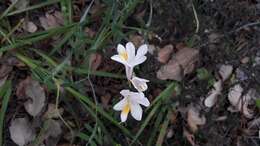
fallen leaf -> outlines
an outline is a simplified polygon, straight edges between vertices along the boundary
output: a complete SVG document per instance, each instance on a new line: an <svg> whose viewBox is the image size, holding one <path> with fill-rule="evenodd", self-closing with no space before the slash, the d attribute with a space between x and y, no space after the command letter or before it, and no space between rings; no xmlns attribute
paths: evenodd
<svg viewBox="0 0 260 146"><path fill-rule="evenodd" d="M240 110L241 106L240 102L239 102L242 95L243 89L240 84L235 85L234 87L230 88L228 95L228 99L231 104L232 105L236 107L237 107L238 105Z"/></svg>
<svg viewBox="0 0 260 146"><path fill-rule="evenodd" d="M102 56L100 54L96 53L92 53L90 56L89 62L90 60L90 68L95 71L96 70L97 70L100 65L102 61Z"/></svg>
<svg viewBox="0 0 260 146"><path fill-rule="evenodd" d="M222 81L225 81L229 78L233 71L233 66L231 65L221 65L220 70L219 68L219 73L222 79Z"/></svg>
<svg viewBox="0 0 260 146"><path fill-rule="evenodd" d="M27 21L29 22L25 22L23 25L23 29L28 32L32 33L36 32L38 28L37 27L32 21Z"/></svg>
<svg viewBox="0 0 260 146"><path fill-rule="evenodd" d="M25 89L25 93L27 96L28 97L32 99L24 103L25 108L28 113L33 116L37 116L41 111L45 104L45 98L46 100L44 89L40 86L39 82L32 80L31 79L31 83Z"/></svg>
<svg viewBox="0 0 260 146"><path fill-rule="evenodd" d="M49 120L48 120L46 124L48 125L46 136L47 137L58 137L62 132L61 126L59 122L56 120L51 119Z"/></svg>
<svg viewBox="0 0 260 146"><path fill-rule="evenodd" d="M44 115L42 116L47 119L58 118L60 114L61 115L62 115L64 111L64 109L62 108L56 109L56 108L55 104L50 104L49 103L48 108Z"/></svg>
<svg viewBox="0 0 260 146"><path fill-rule="evenodd" d="M199 51L195 49L191 48L183 48L174 55L173 56L167 64L162 66L157 73L157 78L161 79L162 80L170 79L174 80L181 81L184 76L185 75L191 73L195 68L196 64L199 60Z"/></svg>
<svg viewBox="0 0 260 146"><path fill-rule="evenodd" d="M183 136L186 137L186 138L192 146L195 146L196 145L194 140L195 138L196 137L185 129L183 131Z"/></svg>
<svg viewBox="0 0 260 146"><path fill-rule="evenodd" d="M103 96L101 96L101 100L102 104L104 107L104 108L108 108L109 103L111 99L111 95L108 93Z"/></svg>
<svg viewBox="0 0 260 146"><path fill-rule="evenodd" d="M60 11L55 11L53 14L56 19L56 21L59 25L63 25L64 24L64 20L63 15Z"/></svg>
<svg viewBox="0 0 260 146"><path fill-rule="evenodd" d="M21 9L24 9L28 7L30 1L29 0L18 0L18 1L17 0L11 0L12 3L16 2L15 7L16 9L21 10ZM17 2L16 1L17 1Z"/></svg>
<svg viewBox="0 0 260 146"><path fill-rule="evenodd" d="M41 16L39 19L42 27L46 30L51 29L49 28L54 28L60 26L61 26L65 23L64 22L62 15L59 11L56 11L52 14L46 13L45 16Z"/></svg>
<svg viewBox="0 0 260 146"><path fill-rule="evenodd" d="M138 35L130 35L129 38L130 42L132 42L136 48L140 47L143 43L144 45L144 38L142 36Z"/></svg>
<svg viewBox="0 0 260 146"><path fill-rule="evenodd" d="M213 107L217 101L218 96L221 94L222 88L222 81L220 80L216 82L215 82L213 86L215 88L211 90L209 94L206 98L204 102L205 106L211 108L209 107Z"/></svg>
<svg viewBox="0 0 260 146"><path fill-rule="evenodd" d="M56 146L59 140L59 136L61 135L62 131L60 122L56 120L49 119L46 123L47 127L46 131L45 132L45 142L47 146Z"/></svg>
<svg viewBox="0 0 260 146"><path fill-rule="evenodd" d="M198 130L198 126L203 125L206 123L206 119L205 116L200 116L198 109L195 109L197 108L191 106L188 111L187 117L188 115L187 120L188 124L192 131L195 132Z"/></svg>
<svg viewBox="0 0 260 146"><path fill-rule="evenodd" d="M11 138L17 145L22 146L23 146L27 144L33 140L34 140L36 136L35 131L32 127L30 123L27 118L17 118L12 121L10 126L9 129L10 134Z"/></svg>
<svg viewBox="0 0 260 146"><path fill-rule="evenodd" d="M175 61L171 60L167 64L161 67L157 73L157 78L161 79L162 80L172 79L173 80L181 81L183 77L183 74L182 69L179 63Z"/></svg>
<svg viewBox="0 0 260 146"><path fill-rule="evenodd" d="M158 58L157 58L159 62L163 63L167 63L171 56L171 54L173 51L173 45L169 44L170 45L167 45L160 49L158 53Z"/></svg>
<svg viewBox="0 0 260 146"><path fill-rule="evenodd" d="M38 81L32 80L32 78L28 77L28 78L20 82L16 91L16 95L20 98L23 98L28 99L24 104L24 106L27 112L31 115L35 117L36 116L41 112L45 104L46 97L45 94L44 90L41 86Z"/></svg>
<svg viewBox="0 0 260 146"><path fill-rule="evenodd" d="M8 77L8 76L5 77L0 79L0 88L4 85Z"/></svg>
<svg viewBox="0 0 260 146"><path fill-rule="evenodd" d="M234 86L235 87L230 88L228 95L228 99L232 106L234 108L243 113L245 117L250 118L252 118L253 114L253 110L252 112L248 107L250 101L252 97L251 98L250 92L247 92L247 94L243 96L242 97L243 89L240 84L238 84ZM228 108L231 109L233 108Z"/></svg>
<svg viewBox="0 0 260 146"><path fill-rule="evenodd" d="M12 71L13 67L5 63L3 64L1 64L0 69L0 78L4 78L5 77Z"/></svg>

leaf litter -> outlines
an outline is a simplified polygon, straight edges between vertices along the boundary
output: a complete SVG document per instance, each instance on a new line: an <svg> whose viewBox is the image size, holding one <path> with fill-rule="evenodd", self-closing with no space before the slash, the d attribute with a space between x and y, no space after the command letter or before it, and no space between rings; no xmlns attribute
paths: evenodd
<svg viewBox="0 0 260 146"><path fill-rule="evenodd" d="M46 103L46 97L44 89L41 86L38 81L33 80L31 77L29 77L19 83L16 92L16 94L19 98L28 100L25 103L24 101L24 106L26 110L31 116L35 117L39 115L42 111Z"/></svg>

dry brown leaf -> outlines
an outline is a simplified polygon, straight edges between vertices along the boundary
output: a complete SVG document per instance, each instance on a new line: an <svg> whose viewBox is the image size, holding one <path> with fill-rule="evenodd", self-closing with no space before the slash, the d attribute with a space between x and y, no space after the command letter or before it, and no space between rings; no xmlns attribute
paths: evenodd
<svg viewBox="0 0 260 146"><path fill-rule="evenodd" d="M45 104L45 98L46 100L44 89L40 86L39 82L32 80L31 80L30 84L25 89L25 93L28 98L30 98L31 99L24 103L25 108L28 113L33 116L37 116L42 110Z"/></svg>
<svg viewBox="0 0 260 146"><path fill-rule="evenodd" d="M57 27L63 25L64 21L62 15L59 11L56 11L52 14L46 13L45 16L40 17L39 19L42 27L46 30L48 29Z"/></svg>
<svg viewBox="0 0 260 146"><path fill-rule="evenodd" d="M0 68L0 78L4 78L5 77L12 71L13 67L5 63L1 65Z"/></svg>
<svg viewBox="0 0 260 146"><path fill-rule="evenodd" d="M195 146L196 145L194 139L195 139L194 135L189 132L185 129L184 128L183 134L184 138L185 136L186 138L192 146Z"/></svg>
<svg viewBox="0 0 260 146"><path fill-rule="evenodd" d="M142 36L138 35L130 35L129 38L130 42L132 42L136 48L140 47L143 43L144 45L144 38Z"/></svg>
<svg viewBox="0 0 260 146"><path fill-rule="evenodd" d="M171 54L173 51L173 45L169 44L170 45L167 45L160 49L158 53L158 58L157 58L159 62L163 63L167 63L171 56Z"/></svg>
<svg viewBox="0 0 260 146"><path fill-rule="evenodd" d="M24 22L23 27L24 30L28 32L32 33L36 32L38 28L37 27L32 21L27 21L29 22Z"/></svg>
<svg viewBox="0 0 260 146"><path fill-rule="evenodd" d="M19 83L16 92L16 94L19 98L23 98L28 99L24 104L24 106L27 112L31 115L35 117L36 116L41 112L45 104L45 102L46 98L44 90L41 86L38 81L32 80L32 78L28 77L28 78L24 80Z"/></svg>
<svg viewBox="0 0 260 146"><path fill-rule="evenodd" d="M64 111L64 109L62 108L56 109L56 108L55 104L49 104L48 107L48 109L43 116L44 118L49 119L54 118L58 118L60 114L61 115L62 115Z"/></svg>
<svg viewBox="0 0 260 146"><path fill-rule="evenodd" d="M97 70L100 65L102 61L102 56L100 54L96 53L92 53L90 56L89 62L90 60L90 68L95 71L96 70Z"/></svg>
<svg viewBox="0 0 260 146"><path fill-rule="evenodd" d="M213 107L217 101L218 96L221 94L222 88L222 81L220 80L216 82L215 82L213 86L215 88L211 90L209 94L206 98L204 102L205 106L211 108L209 107Z"/></svg>
<svg viewBox="0 0 260 146"><path fill-rule="evenodd" d="M198 110L199 109L195 109L197 108L191 106L188 111L187 117L187 121L189 126L193 132L196 132L198 128L198 126L203 125L206 123L206 119L205 116L200 116L200 114Z"/></svg>
<svg viewBox="0 0 260 146"><path fill-rule="evenodd" d="M61 125L59 121L50 119L46 122L47 128L44 134L44 136L45 142L47 146L56 146L59 140L59 136L61 135L62 131Z"/></svg>
<svg viewBox="0 0 260 146"><path fill-rule="evenodd" d="M22 146L23 146L27 144L33 140L36 136L35 131L32 127L30 123L27 118L17 118L12 121L10 126L9 129L10 134L11 138L17 145Z"/></svg>
<svg viewBox="0 0 260 146"><path fill-rule="evenodd" d="M196 64L199 60L199 51L195 49L191 48L183 48L175 54L167 64L161 67L157 73L157 78L158 78L162 80L170 79L179 81L182 80L183 76L192 72L195 68Z"/></svg>
<svg viewBox="0 0 260 146"><path fill-rule="evenodd" d="M241 111L244 115L244 116L248 118L252 118L253 114L253 110L252 112L248 107L249 103L252 98L250 94L250 90L248 91L246 95L242 96L243 90L243 89L240 84L235 85L234 87L230 88L228 95L228 99L232 106L239 111ZM232 110L232 108L228 108L231 110Z"/></svg>
<svg viewBox="0 0 260 146"><path fill-rule="evenodd" d="M20 10L24 9L28 7L30 1L28 0L18 0L15 5L15 8L19 10ZM11 0L12 4L13 3L17 0Z"/></svg>
<svg viewBox="0 0 260 146"><path fill-rule="evenodd" d="M104 108L108 108L108 105L111 99L111 95L108 93L103 96L101 96L101 100L102 104L104 107Z"/></svg>
<svg viewBox="0 0 260 146"><path fill-rule="evenodd" d="M60 11L55 11L53 14L56 19L56 21L59 25L63 25L64 24L64 20L63 15Z"/></svg>
<svg viewBox="0 0 260 146"><path fill-rule="evenodd" d="M229 78L233 71L233 66L231 65L221 65L220 70L219 68L219 73L221 77L223 82L227 80Z"/></svg>

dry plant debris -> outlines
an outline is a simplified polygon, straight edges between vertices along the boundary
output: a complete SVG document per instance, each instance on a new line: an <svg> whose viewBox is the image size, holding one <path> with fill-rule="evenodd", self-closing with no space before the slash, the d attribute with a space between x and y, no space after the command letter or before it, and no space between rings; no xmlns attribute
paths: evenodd
<svg viewBox="0 0 260 146"><path fill-rule="evenodd" d="M38 81L33 80L31 77L29 77L24 80L20 82L17 88L16 95L20 98L27 99L27 100L24 104L24 106L26 110L30 115L34 117L40 114L42 110L45 105L46 97L44 89L41 86Z"/></svg>
<svg viewBox="0 0 260 146"><path fill-rule="evenodd" d="M186 47L180 50L171 58L167 64L162 66L157 73L157 78L164 80L168 79L180 81L183 79L184 75L191 73L195 68L196 66L196 64L199 60L199 51L195 49Z"/></svg>
<svg viewBox="0 0 260 146"><path fill-rule="evenodd" d="M16 144L20 146L24 146L26 145L33 140L36 136L35 130L32 128L31 124L27 118L17 118L13 120L12 120L11 124L9 128L10 133L11 137L11 138Z"/></svg>

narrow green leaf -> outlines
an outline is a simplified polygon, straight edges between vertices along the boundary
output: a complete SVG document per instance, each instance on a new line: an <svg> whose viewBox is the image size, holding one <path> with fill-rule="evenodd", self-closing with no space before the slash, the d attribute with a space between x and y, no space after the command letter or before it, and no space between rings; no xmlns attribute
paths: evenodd
<svg viewBox="0 0 260 146"><path fill-rule="evenodd" d="M2 86L0 90L0 97L4 98L2 100L2 106L0 116L0 146L4 145L3 144L3 139L4 139L3 135L4 127L5 115L8 105L11 94L11 83L12 82L8 81L5 83L6 84Z"/></svg>

